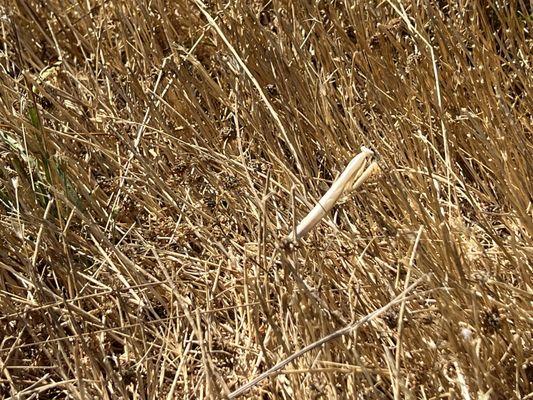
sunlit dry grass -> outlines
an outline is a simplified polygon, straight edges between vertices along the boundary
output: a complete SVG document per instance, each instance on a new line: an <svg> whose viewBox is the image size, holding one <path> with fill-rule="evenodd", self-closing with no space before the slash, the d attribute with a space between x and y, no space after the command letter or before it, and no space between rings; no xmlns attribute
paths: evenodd
<svg viewBox="0 0 533 400"><path fill-rule="evenodd" d="M223 398L287 358L299 355L242 394L244 398L285 399L527 399L533 393L532 185L532 11L527 2L415 2L281 1L245 2L140 0L35 1L3 0L0 19L0 397L18 399ZM285 240L363 145L374 150L380 170L334 208L328 217L294 246ZM337 331L343 333L302 353L297 352Z"/></svg>

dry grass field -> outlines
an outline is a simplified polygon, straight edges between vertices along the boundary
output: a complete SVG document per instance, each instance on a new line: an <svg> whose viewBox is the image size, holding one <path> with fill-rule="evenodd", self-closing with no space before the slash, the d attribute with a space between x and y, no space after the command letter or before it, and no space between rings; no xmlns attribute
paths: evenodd
<svg viewBox="0 0 533 400"><path fill-rule="evenodd" d="M441 399L484 400L533 399L533 66L533 7L530 1L385 1L56 0L0 0L0 399ZM344 196L318 225L299 240L286 240L362 147L370 148L378 167L359 188Z"/></svg>

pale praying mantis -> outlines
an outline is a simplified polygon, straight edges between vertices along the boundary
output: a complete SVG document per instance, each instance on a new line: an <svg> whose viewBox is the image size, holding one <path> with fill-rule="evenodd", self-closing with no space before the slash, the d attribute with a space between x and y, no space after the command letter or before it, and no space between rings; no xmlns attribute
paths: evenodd
<svg viewBox="0 0 533 400"><path fill-rule="evenodd" d="M359 188L362 184L378 167L377 161L375 159L373 151L363 146L360 153L352 159L340 176L334 181L330 188L301 222L297 226L295 231L288 235L286 240L290 242L295 240L298 241L314 228L333 207L341 197Z"/></svg>

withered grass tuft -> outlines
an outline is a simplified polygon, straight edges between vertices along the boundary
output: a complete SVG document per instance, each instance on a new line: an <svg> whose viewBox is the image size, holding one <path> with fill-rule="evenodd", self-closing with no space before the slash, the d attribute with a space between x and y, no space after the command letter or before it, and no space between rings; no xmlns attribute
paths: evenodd
<svg viewBox="0 0 533 400"><path fill-rule="evenodd" d="M527 399L533 391L533 261L532 16L529 2L441 1L223 1L107 0L68 1L3 0L0 17L0 399L164 399L223 398L278 364L283 366L243 393L243 398L286 399ZM282 243L363 145L379 155L379 170L295 246ZM321 340L349 326L356 328L331 340ZM318 345L305 352L297 353L317 341Z"/></svg>

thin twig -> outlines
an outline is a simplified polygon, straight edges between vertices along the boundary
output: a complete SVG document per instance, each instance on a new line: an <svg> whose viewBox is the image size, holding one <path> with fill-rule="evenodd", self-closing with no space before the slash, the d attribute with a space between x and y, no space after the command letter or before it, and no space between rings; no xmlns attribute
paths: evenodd
<svg viewBox="0 0 533 400"><path fill-rule="evenodd" d="M404 315L405 311L406 302L406 298L404 297L401 303L400 308L398 319L398 333L396 354L395 363L395 377L396 381L394 387L394 392L395 398L399 398L400 381L399 376L402 348L402 339L404 327L403 320ZM413 247L409 261L408 268L405 280L404 287L404 291L408 286L409 282L413 265L414 265L415 257L420 241L423 231L423 226L421 226L418 231Z"/></svg>
<svg viewBox="0 0 533 400"><path fill-rule="evenodd" d="M195 0L195 2L200 11L205 17L209 23L215 30L235 58L235 59L244 72L248 77L258 92L262 100L265 104L269 112L275 121L287 145L290 149L295 158L297 165L301 171L302 167L299 155L300 154L294 146L287 134L286 130L277 113L265 94L260 84L237 52L213 17L207 12L205 4L199 0Z"/></svg>
<svg viewBox="0 0 533 400"><path fill-rule="evenodd" d="M439 111L441 115L439 119L442 133L444 147L446 172L448 193L448 198L451 200L451 176L453 175L449 147L447 130L442 117L443 113L443 107L438 70L436 58L433 46L429 41L412 23L405 9L401 3L394 4L391 0L387 0L389 3L406 24L408 29L422 40L427 47L430 53L435 83L435 94ZM450 208L451 206L451 201L450 202Z"/></svg>
<svg viewBox="0 0 533 400"><path fill-rule="evenodd" d="M245 393L260 382L278 371L296 359L308 352L326 343L336 339L349 333L382 314L395 305L404 301L406 294L410 292L421 283L425 281L430 277L426 274L413 283L391 301L384 306L376 310L357 321L326 336L312 343L283 360L248 383L240 387L228 395L228 399L234 399Z"/></svg>

